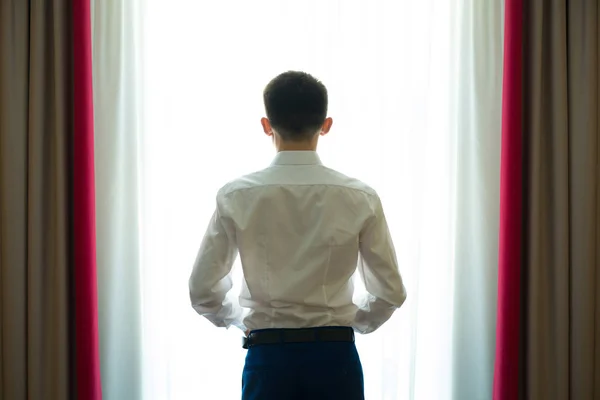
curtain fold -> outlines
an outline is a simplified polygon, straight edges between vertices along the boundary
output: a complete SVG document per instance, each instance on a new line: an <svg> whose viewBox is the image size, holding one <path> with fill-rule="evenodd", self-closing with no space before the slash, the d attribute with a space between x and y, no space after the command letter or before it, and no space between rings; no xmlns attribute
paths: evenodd
<svg viewBox="0 0 600 400"><path fill-rule="evenodd" d="M140 146L141 126L140 115L141 111L142 73L140 62L140 26L136 15L139 11L137 0L122 2L92 1L94 84L95 137L96 173L98 272L100 347L103 393L107 399L142 400L141 364L143 344L141 326L142 284L140 247L141 243L141 217L143 206L139 193L141 189L139 176L142 158Z"/></svg>
<svg viewBox="0 0 600 400"><path fill-rule="evenodd" d="M77 12L77 5L68 0L23 1L9 0L0 2L0 398L14 400L28 399L59 400L78 398L96 400L101 398L86 389L88 383L99 378L93 368L87 368L82 363L93 363L93 329L81 330L81 324L93 327L94 313L80 314L83 320L78 319L77 309L94 301L92 290L75 295L76 274L87 273L90 278L93 274L90 262L81 263L82 256L92 258L94 249L90 219L93 215L93 208L74 212L74 205L81 206L80 189L93 187L93 179L75 179L74 170L79 174L92 149L88 147L86 153L78 143L92 133L80 125L83 99L78 95L92 86L73 76L79 65L77 49L85 45L83 36L73 39L79 22L85 23L85 16ZM88 343L88 352L78 351L82 343ZM87 239L87 247L77 248L82 240Z"/></svg>
<svg viewBox="0 0 600 400"><path fill-rule="evenodd" d="M600 174L599 165L599 80L600 10L597 2L556 0L548 2L526 2L524 10L524 122L524 157L523 174L526 182L524 194L524 285L522 309L527 316L522 338L524 370L521 379L521 396L530 399L594 399L600 397L600 355L597 349L600 345L598 310L600 305L600 261L597 254L600 227L598 220Z"/></svg>
<svg viewBox="0 0 600 400"><path fill-rule="evenodd" d="M73 233L74 271L73 282L75 294L75 318L77 387L78 399L98 400L102 397L101 390L99 353L96 260L95 191L94 166L94 130L91 29L91 13L90 0L72 0L73 48L73 142L72 146L73 156L72 162L73 174Z"/></svg>
<svg viewBox="0 0 600 400"><path fill-rule="evenodd" d="M71 206L70 145L73 137L72 124L72 96L70 78L72 73L71 14L68 0L29 2L15 0L0 2L0 399L72 399L75 383L71 344L75 338L70 324L73 308L70 296L70 277L73 271L71 260L71 220L69 210Z"/></svg>
<svg viewBox="0 0 600 400"><path fill-rule="evenodd" d="M495 289L497 285L498 231L501 129L502 71L504 7L501 2L482 2L478 0L460 1L456 8L456 18L457 36L453 38L457 60L457 77L452 92L453 98L452 123L456 131L456 167L454 249L453 327L452 334L453 361L451 372L453 379L452 399L479 399L490 398L493 383L496 303Z"/></svg>
<svg viewBox="0 0 600 400"><path fill-rule="evenodd" d="M494 400L513 400L518 398L519 386L519 346L521 315L521 306L522 216L522 154L523 150L522 105L522 72L523 8L522 0L505 0L504 56L503 92L502 99L502 138L500 196L500 210L498 276L498 300L495 369L493 393Z"/></svg>
<svg viewBox="0 0 600 400"><path fill-rule="evenodd" d="M501 231L501 235L511 235L500 246L499 308L495 392L495 399L524 399L557 400L568 399L586 400L600 397L600 232L600 129L599 125L600 103L600 8L595 1L552 0L545 2L507 2L507 46L510 25L513 33L523 32L515 58L507 52L504 63L514 64L515 74L522 75L522 86L506 74L504 87L516 89L517 93L504 91L505 124L523 132L522 139L503 130L503 141L522 148L522 157L503 159L503 170L513 170L502 193L515 195L513 212L503 206L501 224L507 226L510 220L514 229ZM513 11L510 23L508 9ZM507 246L508 240L515 240L511 246ZM519 104L518 110L508 111Z"/></svg>

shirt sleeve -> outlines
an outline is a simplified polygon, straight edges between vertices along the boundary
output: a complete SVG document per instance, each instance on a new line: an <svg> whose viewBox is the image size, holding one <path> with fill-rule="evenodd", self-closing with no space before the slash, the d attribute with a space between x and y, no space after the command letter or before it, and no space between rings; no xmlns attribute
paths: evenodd
<svg viewBox="0 0 600 400"><path fill-rule="evenodd" d="M192 306L198 313L206 318L218 327L238 326L242 331L246 330L242 322L242 309L237 302L227 295L233 285L231 274L232 268L238 252L235 237L235 229L231 220L223 216L219 208L219 201L202 241L189 282L190 297Z"/></svg>
<svg viewBox="0 0 600 400"><path fill-rule="evenodd" d="M367 294L358 305L359 309L356 315L353 327L355 331L365 334L373 332L389 319L392 315L405 301L407 294L399 271L394 247L379 196L374 202L372 215L366 222L360 234L359 243L360 254L358 267L360 275L364 282Z"/></svg>

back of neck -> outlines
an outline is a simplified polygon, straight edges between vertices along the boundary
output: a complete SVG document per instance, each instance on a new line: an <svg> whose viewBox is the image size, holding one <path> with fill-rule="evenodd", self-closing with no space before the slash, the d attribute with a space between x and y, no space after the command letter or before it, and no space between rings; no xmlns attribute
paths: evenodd
<svg viewBox="0 0 600 400"><path fill-rule="evenodd" d="M277 152L286 151L316 151L317 147L316 141L312 142L282 142L278 143L277 148Z"/></svg>

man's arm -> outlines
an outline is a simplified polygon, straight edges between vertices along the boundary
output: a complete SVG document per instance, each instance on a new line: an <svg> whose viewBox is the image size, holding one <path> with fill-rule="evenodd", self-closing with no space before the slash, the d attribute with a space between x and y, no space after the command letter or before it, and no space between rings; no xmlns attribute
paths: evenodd
<svg viewBox="0 0 600 400"><path fill-rule="evenodd" d="M359 271L365 285L368 294L360 304L353 327L357 332L365 334L374 331L390 318L394 311L404 303L407 295L398 267L396 255L380 199L377 197L374 201L372 214L361 231L359 240L360 252Z"/></svg>
<svg viewBox="0 0 600 400"><path fill-rule="evenodd" d="M217 206L206 232L200 247L189 282L190 297L192 306L199 314L205 317L216 326L228 328L232 325L239 327L242 331L246 330L241 320L242 316L242 308L226 296L233 286L231 275L231 270L237 254L237 248L235 238L235 229L231 220L222 215L217 200Z"/></svg>

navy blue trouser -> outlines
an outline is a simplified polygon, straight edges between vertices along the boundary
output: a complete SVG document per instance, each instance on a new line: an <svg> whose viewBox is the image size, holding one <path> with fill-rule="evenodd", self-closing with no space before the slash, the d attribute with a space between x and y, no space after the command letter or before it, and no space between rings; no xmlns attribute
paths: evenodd
<svg viewBox="0 0 600 400"><path fill-rule="evenodd" d="M348 342L312 342L308 343L273 344L252 346L248 351L242 379L242 400L299 400L303 399L318 400L364 400L364 390L362 366L354 343Z"/></svg>

